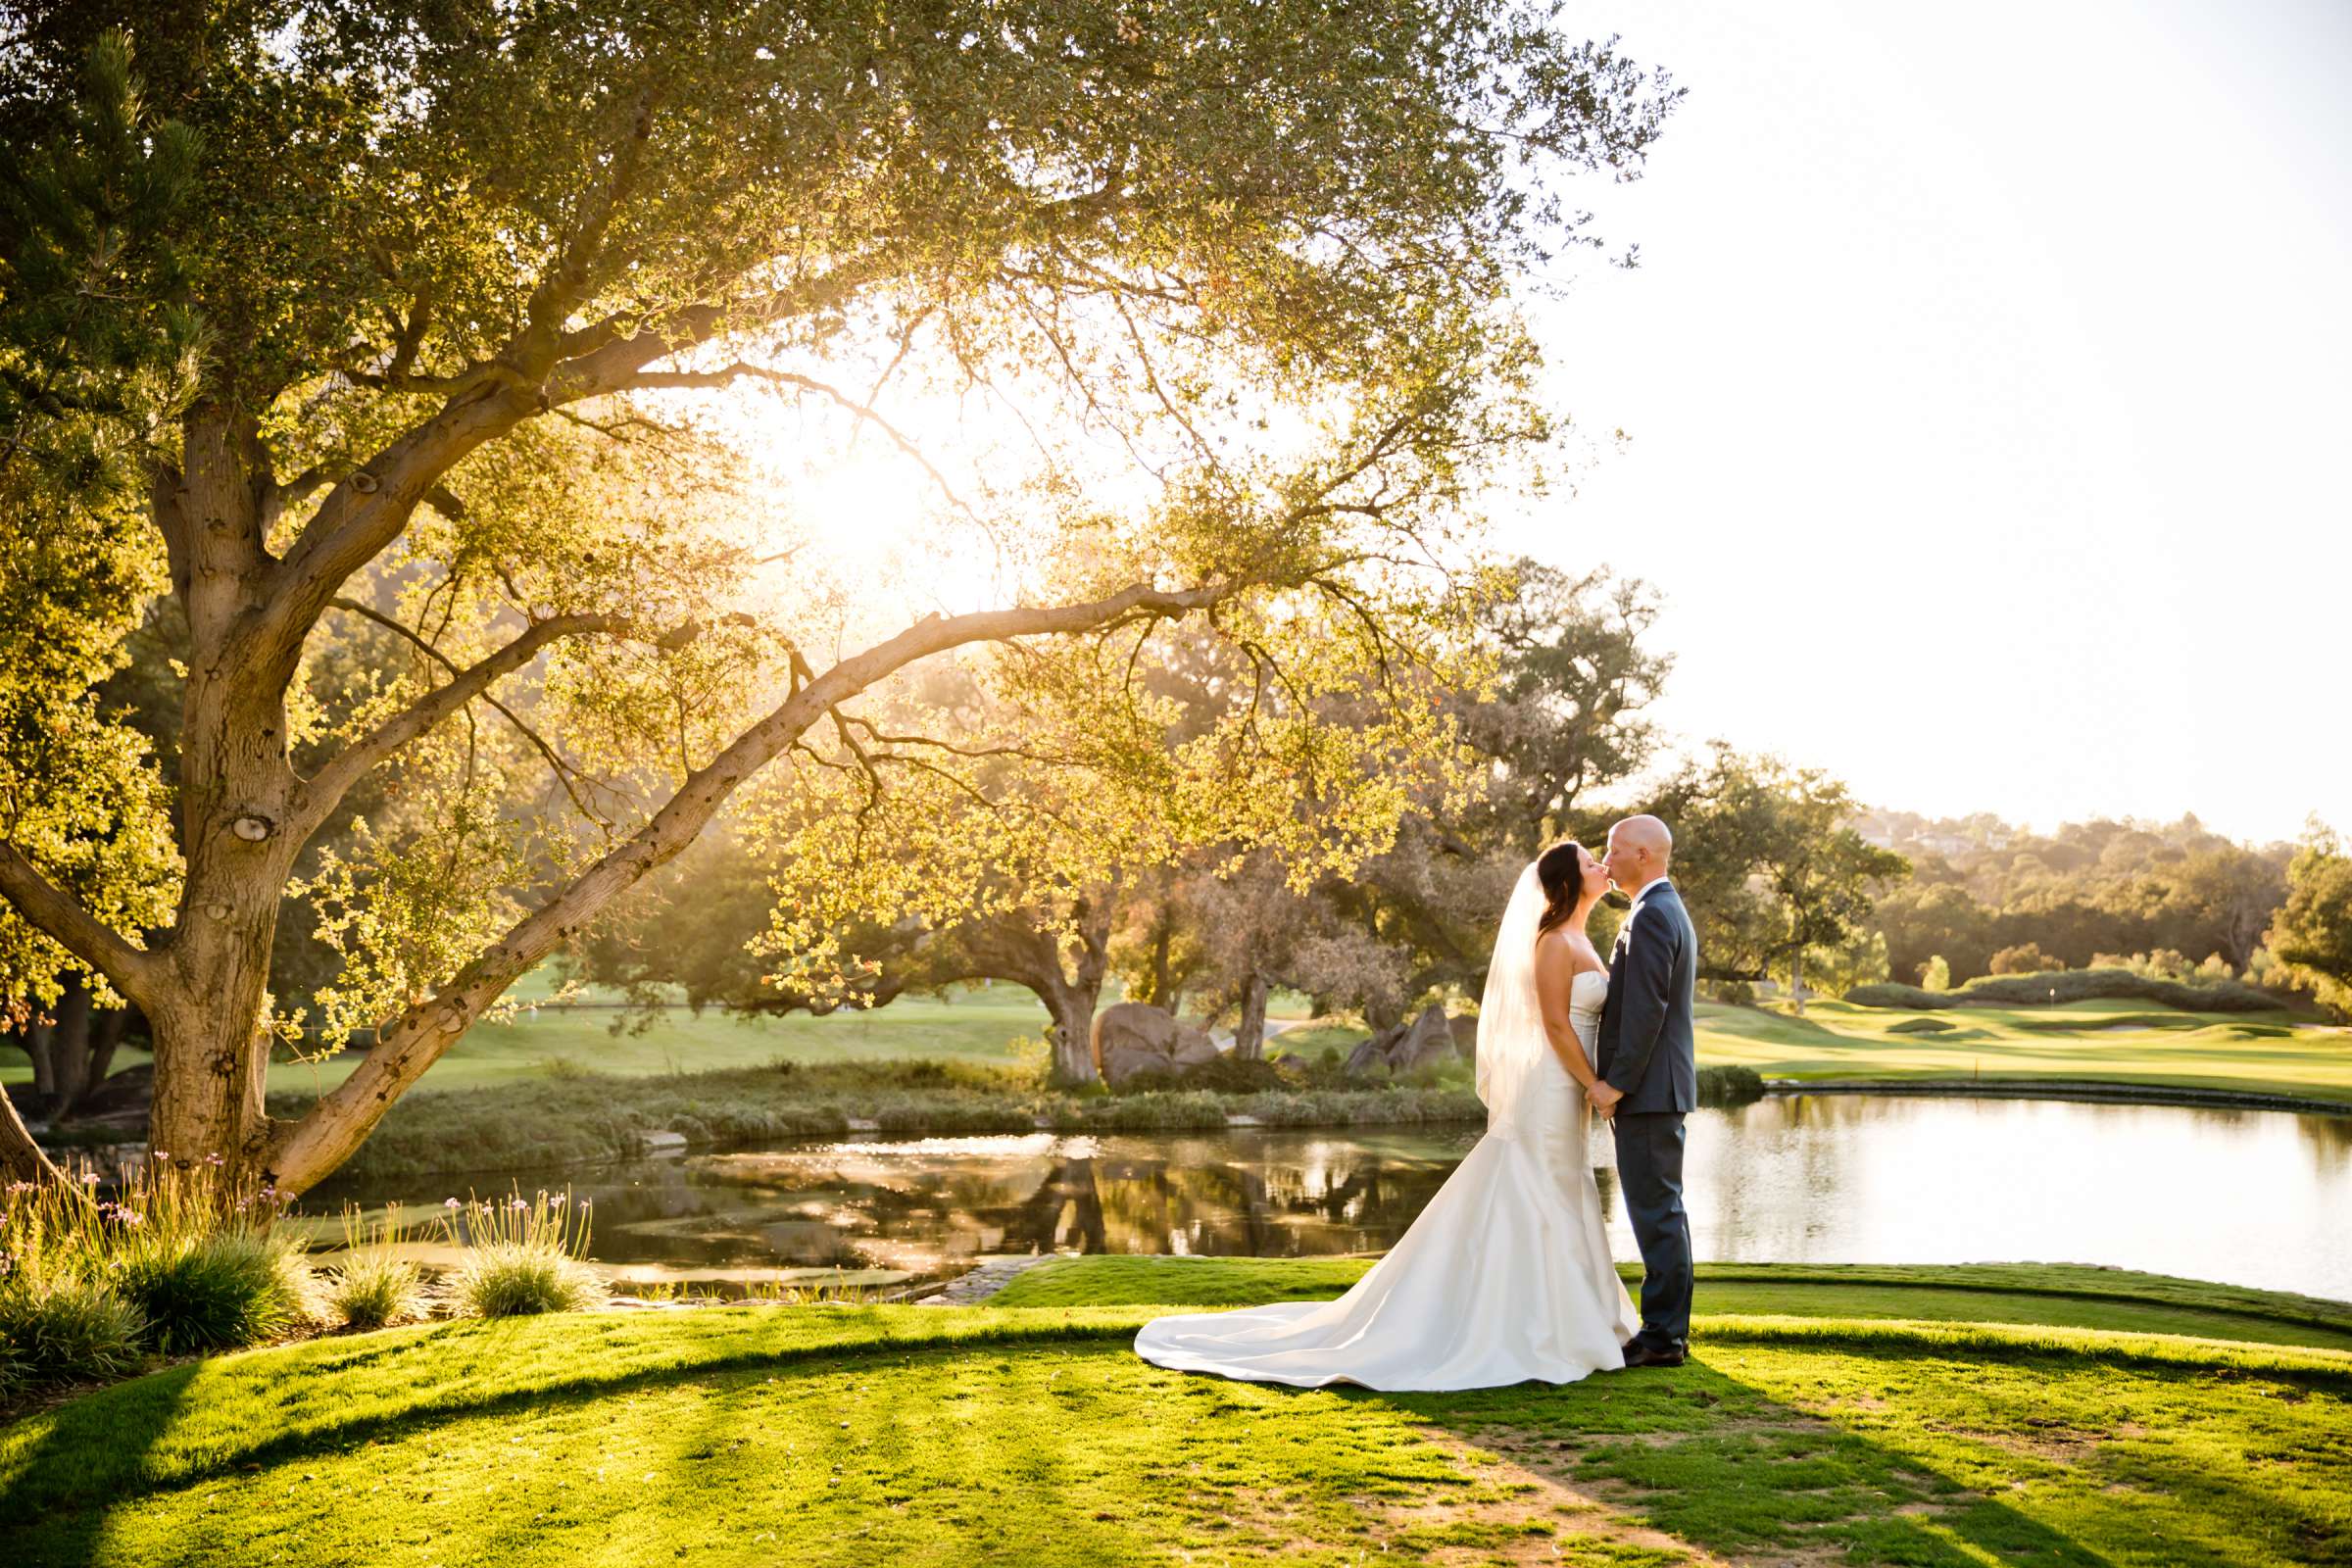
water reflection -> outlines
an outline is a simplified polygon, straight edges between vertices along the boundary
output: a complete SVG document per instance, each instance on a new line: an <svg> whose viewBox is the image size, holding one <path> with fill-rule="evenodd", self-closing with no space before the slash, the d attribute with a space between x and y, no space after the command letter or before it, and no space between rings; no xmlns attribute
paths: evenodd
<svg viewBox="0 0 2352 1568"><path fill-rule="evenodd" d="M1838 1261L2091 1261L2352 1298L2352 1118L2152 1106L1801 1095L1691 1118L1687 1180L1697 1255L1720 1260ZM1050 1135L810 1143L522 1177L523 1186L565 1184L596 1202L595 1254L606 1263L708 1271L830 1266L938 1273L979 1254L1059 1250L1225 1255L1311 1255L1382 1250L1396 1242L1476 1139L1475 1127L1429 1131L1264 1131L1100 1137ZM1635 1253L1601 1135L1593 1143L1613 1246L1621 1257ZM318 1194L322 1205L381 1196L352 1188ZM479 1178L483 1190L504 1190L513 1176Z"/></svg>

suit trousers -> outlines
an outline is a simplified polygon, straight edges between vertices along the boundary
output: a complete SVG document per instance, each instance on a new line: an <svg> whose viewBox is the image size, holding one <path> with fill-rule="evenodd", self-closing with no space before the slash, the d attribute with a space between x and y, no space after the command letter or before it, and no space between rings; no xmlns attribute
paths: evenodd
<svg viewBox="0 0 2352 1568"><path fill-rule="evenodd" d="M1620 1188L1645 1268L1641 1297L1642 1328L1639 1338L1661 1348L1681 1348L1687 1345L1693 1288L1693 1260L1683 1192L1685 1114L1678 1112L1620 1112L1613 1117Z"/></svg>

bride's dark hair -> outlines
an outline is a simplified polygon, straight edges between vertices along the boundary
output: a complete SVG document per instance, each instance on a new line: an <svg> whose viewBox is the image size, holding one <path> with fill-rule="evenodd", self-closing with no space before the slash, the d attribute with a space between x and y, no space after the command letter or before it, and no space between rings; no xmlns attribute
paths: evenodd
<svg viewBox="0 0 2352 1568"><path fill-rule="evenodd" d="M1545 897L1545 906L1539 922L1538 937L1568 921L1579 900L1583 882L1583 857L1581 846L1574 841L1563 841L1545 850L1536 862L1537 878Z"/></svg>

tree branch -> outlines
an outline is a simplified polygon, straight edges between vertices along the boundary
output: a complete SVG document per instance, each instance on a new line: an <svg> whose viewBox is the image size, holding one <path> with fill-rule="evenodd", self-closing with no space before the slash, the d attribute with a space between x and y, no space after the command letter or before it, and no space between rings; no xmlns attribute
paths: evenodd
<svg viewBox="0 0 2352 1568"><path fill-rule="evenodd" d="M535 622L514 641L478 662L352 743L320 768L304 786L293 827L302 839L317 831L348 792L368 772L481 694L496 680L527 663L547 645L563 637L623 629L627 622L611 615L565 615ZM357 601L335 600L332 605L369 617L420 643L407 627Z"/></svg>
<svg viewBox="0 0 2352 1568"><path fill-rule="evenodd" d="M55 885L15 846L0 841L0 896L28 922L105 977L132 1003L145 1006L159 997L164 980L164 963L159 954L135 947L87 911L74 898Z"/></svg>
<svg viewBox="0 0 2352 1568"><path fill-rule="evenodd" d="M1176 591L1140 583L1107 597L1072 605L1018 608L925 618L880 644L842 661L803 686L688 778L640 831L600 858L466 966L434 996L381 1026L376 1042L348 1078L319 1099L302 1120L278 1131L270 1158L271 1176L283 1190L302 1192L339 1164L403 1094L503 991L648 873L683 850L740 787L838 706L908 664L954 648L975 643L1082 632L1139 613L1179 616L1211 607L1238 590L1237 584L1212 584Z"/></svg>
<svg viewBox="0 0 2352 1568"><path fill-rule="evenodd" d="M572 775L577 772L585 783L595 784L585 773L566 762L549 742L510 708L485 690L479 696L539 753L576 810L585 818L609 830L612 823L587 803L573 787ZM466 673L422 636L399 620L357 601L339 598L331 602L331 607L357 613L395 632L458 679Z"/></svg>

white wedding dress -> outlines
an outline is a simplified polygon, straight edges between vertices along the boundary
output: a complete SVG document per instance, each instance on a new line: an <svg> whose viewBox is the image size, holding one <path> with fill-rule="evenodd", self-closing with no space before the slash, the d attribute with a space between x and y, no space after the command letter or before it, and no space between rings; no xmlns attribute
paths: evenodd
<svg viewBox="0 0 2352 1568"><path fill-rule="evenodd" d="M1481 1008L1477 1087L1491 1118L1485 1135L1389 1253L1339 1299L1154 1318L1136 1337L1136 1353L1160 1367L1305 1387L1348 1382L1382 1391L1442 1391L1502 1386L1530 1380L1563 1384L1624 1365L1621 1346L1638 1332L1640 1319L1612 1265L1588 1147L1589 1114L1584 1095L1545 1041L1534 982L1534 943L1544 902L1531 866L1523 876L1502 925ZM1605 974L1587 972L1572 982L1572 1022L1590 1054L1608 987Z"/></svg>

